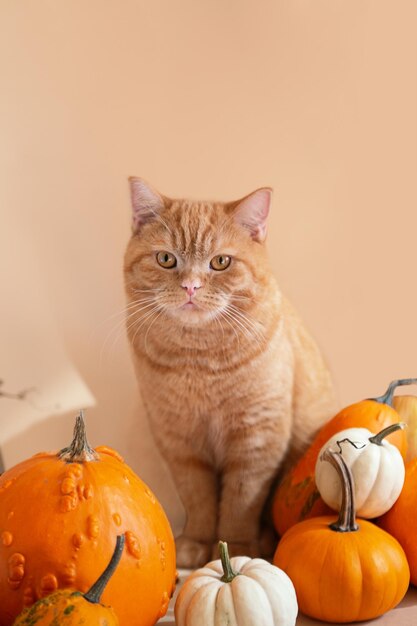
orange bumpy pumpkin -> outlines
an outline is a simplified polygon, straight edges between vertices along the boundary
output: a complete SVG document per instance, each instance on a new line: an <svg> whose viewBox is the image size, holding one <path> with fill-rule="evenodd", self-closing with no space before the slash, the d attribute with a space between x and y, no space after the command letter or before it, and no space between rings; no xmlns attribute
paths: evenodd
<svg viewBox="0 0 417 626"><path fill-rule="evenodd" d="M354 493L351 473L341 454L327 449L322 457L332 463L340 476L342 487L342 504L337 522L332 515L306 520L295 525L287 531L279 542L274 558L274 564L284 570L291 579L295 588L300 611L313 618L334 623L343 623L372 619L395 607L403 598L409 585L410 571L404 551L396 539L367 520L355 520Z"/></svg>
<svg viewBox="0 0 417 626"><path fill-rule="evenodd" d="M23 608L59 589L71 587L85 593L103 570L113 552L116 535L125 534L126 547L117 571L104 592L103 601L114 608L121 626L152 626L165 612L174 589L175 575L175 548L172 532L164 511L151 491L125 463L118 453L107 447L90 448L86 438L83 419L81 415L77 417L72 444L58 453L41 453L20 463L4 473L0 478L0 626L9 626Z"/></svg>
<svg viewBox="0 0 417 626"><path fill-rule="evenodd" d="M119 626L119 622L112 608L101 604L100 599L103 591L115 570L120 560L126 538L122 534L117 537L116 547L109 565L96 582L86 594L69 589L59 590L39 600L33 605L23 610L12 626L53 626L57 623L61 626L81 626L87 624L91 626Z"/></svg>
<svg viewBox="0 0 417 626"><path fill-rule="evenodd" d="M416 383L417 379L403 379L393 381L389 386L385 394L377 398L355 403L343 409L321 429L303 456L293 468L286 474L278 486L273 497L272 511L274 526L281 537L291 526L300 521L314 517L331 513L331 509L324 503L317 489L315 482L315 467L318 455L324 444L334 435L340 431L353 427L363 427L376 434L388 426L401 421L398 414L391 405L396 387ZM397 431L387 437L387 441L398 447L404 459L407 449L407 441L405 431Z"/></svg>

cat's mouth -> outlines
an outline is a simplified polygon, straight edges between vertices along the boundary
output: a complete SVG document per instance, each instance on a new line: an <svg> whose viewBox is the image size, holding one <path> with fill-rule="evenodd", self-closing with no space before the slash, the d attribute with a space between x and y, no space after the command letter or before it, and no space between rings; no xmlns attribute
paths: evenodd
<svg viewBox="0 0 417 626"><path fill-rule="evenodd" d="M214 310L208 309L205 304L194 301L194 299L191 299L181 304L176 309L176 315L181 319L183 323L196 324L201 324L202 322L210 320L214 315Z"/></svg>
<svg viewBox="0 0 417 626"><path fill-rule="evenodd" d="M190 300L183 304L181 308L184 308L190 310L196 308L198 308L198 306L194 301Z"/></svg>
<svg viewBox="0 0 417 626"><path fill-rule="evenodd" d="M214 302L208 302L204 297L201 301L190 296L189 299L185 301L173 303L166 309L168 314L180 320L182 324L189 324L194 325L208 322L217 316L222 307L216 306Z"/></svg>

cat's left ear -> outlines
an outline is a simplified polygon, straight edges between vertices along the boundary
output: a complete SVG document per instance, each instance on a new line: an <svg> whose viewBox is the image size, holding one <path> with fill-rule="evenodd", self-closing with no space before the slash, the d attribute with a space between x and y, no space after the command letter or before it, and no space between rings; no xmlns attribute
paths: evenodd
<svg viewBox="0 0 417 626"><path fill-rule="evenodd" d="M132 207L132 231L137 233L143 224L155 219L160 212L165 208L164 198L146 182L142 178L131 176L129 179Z"/></svg>
<svg viewBox="0 0 417 626"><path fill-rule="evenodd" d="M235 217L236 221L249 230L252 238L256 241L262 242L266 239L267 219L270 208L273 190L268 187L258 189L239 201L235 207Z"/></svg>

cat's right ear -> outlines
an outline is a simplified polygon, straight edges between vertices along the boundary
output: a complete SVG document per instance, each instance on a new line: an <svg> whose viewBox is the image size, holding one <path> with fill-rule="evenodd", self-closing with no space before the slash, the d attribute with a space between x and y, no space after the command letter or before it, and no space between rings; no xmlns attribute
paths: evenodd
<svg viewBox="0 0 417 626"><path fill-rule="evenodd" d="M266 237L267 222L272 196L272 189L268 187L264 187L256 190L235 204L235 220L250 232L252 239L259 242L263 242Z"/></svg>
<svg viewBox="0 0 417 626"><path fill-rule="evenodd" d="M165 208L164 198L147 183L143 179L131 176L129 179L132 207L132 232L137 233L144 224L153 219Z"/></svg>

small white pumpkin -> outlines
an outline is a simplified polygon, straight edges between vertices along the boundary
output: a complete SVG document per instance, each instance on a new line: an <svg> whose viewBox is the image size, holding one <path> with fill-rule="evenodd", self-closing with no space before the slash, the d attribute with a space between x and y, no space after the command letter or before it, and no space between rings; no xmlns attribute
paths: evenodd
<svg viewBox="0 0 417 626"><path fill-rule="evenodd" d="M404 427L404 423L397 423L386 428L376 435L364 428L351 428L341 431L330 438L322 448L318 456L315 471L315 477L317 488L324 502L330 507L339 511L342 497L339 478L333 466L322 459L323 452L328 448L342 455L353 476L355 508L358 517L371 519L380 516L390 509L400 495L404 482L405 472L404 463L398 448L386 441L385 437L396 430Z"/></svg>
<svg viewBox="0 0 417 626"><path fill-rule="evenodd" d="M186 580L178 595L175 605L175 616L176 626L295 626L298 608L295 590L290 578L279 568L260 558L238 557L229 558L226 542L220 542L219 546L221 559L209 563L204 567L193 572Z"/></svg>

